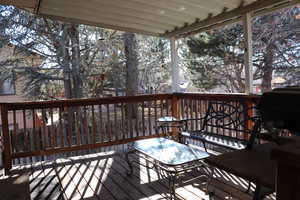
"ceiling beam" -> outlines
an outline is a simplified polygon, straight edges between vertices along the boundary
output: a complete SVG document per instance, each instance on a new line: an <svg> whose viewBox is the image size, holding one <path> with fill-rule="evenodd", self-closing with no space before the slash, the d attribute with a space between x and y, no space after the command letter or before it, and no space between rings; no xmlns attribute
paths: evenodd
<svg viewBox="0 0 300 200"><path fill-rule="evenodd" d="M179 28L176 29L172 31L166 33L161 36L170 38L172 37L176 37L178 38L183 36L190 32L194 32L202 28L215 25L216 24L220 24L220 27L221 26L223 22L236 19L249 12L256 12L263 9L268 7L272 7L277 5L288 4L291 2L300 1L298 0L258 0L251 4L234 9L227 12L224 12L218 15L211 17L209 17L201 21L197 20L193 24Z"/></svg>
<svg viewBox="0 0 300 200"><path fill-rule="evenodd" d="M100 27L105 28L122 31L135 33L154 36L159 36L159 34L151 31L146 31L142 29L139 29L126 27L114 25L103 23L86 20L70 18L63 17L57 16L48 15L44 14L40 14L38 15L47 19L58 20L71 23L78 24L83 24L92 26L96 26Z"/></svg>

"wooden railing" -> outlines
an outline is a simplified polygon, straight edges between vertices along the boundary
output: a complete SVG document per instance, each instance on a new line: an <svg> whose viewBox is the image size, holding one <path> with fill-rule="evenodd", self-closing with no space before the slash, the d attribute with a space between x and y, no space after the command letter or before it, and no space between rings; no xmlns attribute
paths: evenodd
<svg viewBox="0 0 300 200"><path fill-rule="evenodd" d="M12 168L12 160L28 157L54 154L73 151L89 149L126 143L143 138L156 137L160 135L157 128L157 119L162 116L172 116L180 118L188 117L193 118L203 116L207 108L207 102L211 100L230 101L238 105L252 105L259 97L242 95L220 95L198 94L185 94L178 93L174 94L161 94L120 97L51 101L10 103L1 103L1 113L3 144L4 149L3 153L4 167L6 171ZM196 122L190 126L194 129L198 129L201 123ZM232 133L231 137L243 137Z"/></svg>

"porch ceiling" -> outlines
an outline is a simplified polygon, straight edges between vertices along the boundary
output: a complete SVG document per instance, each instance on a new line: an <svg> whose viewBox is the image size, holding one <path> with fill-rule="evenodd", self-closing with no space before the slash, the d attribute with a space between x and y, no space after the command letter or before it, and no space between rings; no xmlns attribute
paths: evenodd
<svg viewBox="0 0 300 200"><path fill-rule="evenodd" d="M78 23L91 25L125 31L164 37L182 37L192 33L203 31L223 24L232 23L240 19L243 14L250 12L256 14L297 3L299 0L118 0L91 0L87 1L79 0L0 0L0 4L13 5L17 6L35 13L39 15L55 19Z"/></svg>

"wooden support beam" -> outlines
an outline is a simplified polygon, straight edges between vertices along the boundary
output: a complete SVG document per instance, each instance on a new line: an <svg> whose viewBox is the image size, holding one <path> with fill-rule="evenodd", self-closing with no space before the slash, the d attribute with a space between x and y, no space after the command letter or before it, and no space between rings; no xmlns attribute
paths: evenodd
<svg viewBox="0 0 300 200"><path fill-rule="evenodd" d="M11 147L11 143L9 133L8 114L8 108L6 104L1 104L1 108L0 106L1 112L2 131L3 135L3 144L4 148L3 153L3 160L4 164L5 174L8 174L10 169L12 168L12 158Z"/></svg>
<svg viewBox="0 0 300 200"><path fill-rule="evenodd" d="M213 17L204 19L194 23L188 26L183 27L179 27L178 29L168 32L167 32L161 36L172 38L170 37L182 37L182 35L187 33L190 32L195 31L204 27L210 26L216 24L222 24L224 21L233 20L242 16L246 14L247 13L262 10L269 7L273 7L277 5L283 5L284 3L289 4L289 3L294 0L258 0L251 4L236 8L227 12L224 12L218 15L214 16Z"/></svg>
<svg viewBox="0 0 300 200"><path fill-rule="evenodd" d="M177 53L178 48L176 44L176 42L175 38L171 38L170 40L171 50L171 60L172 82L172 92L178 92L179 90L179 74L178 57L178 51Z"/></svg>
<svg viewBox="0 0 300 200"><path fill-rule="evenodd" d="M141 34L154 36L158 36L161 35L153 30L149 30L151 31L146 30L142 27L138 28L134 28L126 26L116 25L115 24L113 25L108 23L104 23L90 20L80 19L71 18L63 17L52 15L39 14L39 16L50 19L54 20L58 20L71 23L78 24L84 24L92 26L96 26L104 28L112 29L117 30L128 32L136 33Z"/></svg>
<svg viewBox="0 0 300 200"><path fill-rule="evenodd" d="M245 48L245 92L246 94L250 94L253 93L253 69L252 58L253 54L252 37L252 25L251 18L252 20L250 13L246 13L244 16L244 30Z"/></svg>

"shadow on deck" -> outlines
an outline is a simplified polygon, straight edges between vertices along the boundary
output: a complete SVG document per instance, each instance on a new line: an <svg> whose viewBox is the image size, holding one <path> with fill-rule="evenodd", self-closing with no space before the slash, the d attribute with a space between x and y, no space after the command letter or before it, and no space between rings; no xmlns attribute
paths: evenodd
<svg viewBox="0 0 300 200"><path fill-rule="evenodd" d="M134 165L134 172L132 176L127 176L126 173L128 168L127 164L123 158L123 153L111 151L110 152L89 154L78 156L62 158L58 158L53 161L42 161L31 165L15 167L12 171L12 176L8 179L2 178L2 184L6 184L7 192L12 188L12 192L18 191L18 188L13 180L10 189L7 180L12 180L12 177L27 177L27 182L20 187L24 188L19 190L21 191L23 199L39 199L69 200L82 199L90 200L94 199L109 200L143 200L149 199L154 200L165 199L168 195L168 185L166 180L159 178L156 172L139 165ZM243 200L252 199L250 195L245 193L248 185L247 181L220 170L216 170L216 176L214 180L210 185L209 190L215 193L214 199L239 199ZM175 190L180 199L193 200L210 199L206 193L206 178L202 177L182 184ZM275 199L274 194L265 199ZM208 169L204 169L201 173L207 173ZM184 178L192 178L189 174ZM145 162L142 158L138 162ZM25 191L24 187L30 188Z"/></svg>

